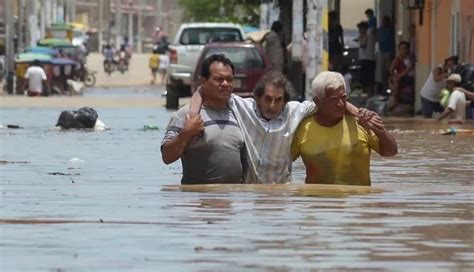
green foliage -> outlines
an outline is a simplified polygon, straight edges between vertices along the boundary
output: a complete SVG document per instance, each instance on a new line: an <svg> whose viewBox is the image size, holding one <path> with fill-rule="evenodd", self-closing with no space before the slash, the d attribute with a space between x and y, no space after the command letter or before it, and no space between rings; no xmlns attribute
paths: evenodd
<svg viewBox="0 0 474 272"><path fill-rule="evenodd" d="M227 0L223 1L215 0L179 0L179 4L185 9L184 18L186 21L203 22L229 22L259 26L259 9L260 1L256 0Z"/></svg>

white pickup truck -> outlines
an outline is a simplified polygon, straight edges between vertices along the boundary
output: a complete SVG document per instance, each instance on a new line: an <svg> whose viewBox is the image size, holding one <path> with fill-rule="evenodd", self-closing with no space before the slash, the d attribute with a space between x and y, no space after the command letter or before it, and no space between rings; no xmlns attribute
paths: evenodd
<svg viewBox="0 0 474 272"><path fill-rule="evenodd" d="M178 97L191 96L191 78L198 59L205 45L212 42L223 42L227 41L232 42L237 41L241 41L245 38L245 34L241 26L237 24L227 23L186 23L181 25L176 35L174 42L169 47L170 66L168 67L166 82L167 97L166 108L178 108Z"/></svg>

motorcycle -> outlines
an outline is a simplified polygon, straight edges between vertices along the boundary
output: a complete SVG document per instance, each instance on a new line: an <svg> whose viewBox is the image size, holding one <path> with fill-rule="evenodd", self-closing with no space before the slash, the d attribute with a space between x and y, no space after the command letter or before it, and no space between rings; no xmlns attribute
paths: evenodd
<svg viewBox="0 0 474 272"><path fill-rule="evenodd" d="M121 72L122 74L126 71L128 70L128 54L126 52L122 51L119 54L119 59L117 65L117 70Z"/></svg>
<svg viewBox="0 0 474 272"><path fill-rule="evenodd" d="M104 70L108 75L109 77L114 70L115 70L116 66L115 61L112 59L106 59L104 62Z"/></svg>
<svg viewBox="0 0 474 272"><path fill-rule="evenodd" d="M75 76L74 79L74 80L78 81L82 81L86 87L90 87L94 86L96 82L96 78L95 74L98 72L94 71L89 70L85 65L77 71Z"/></svg>

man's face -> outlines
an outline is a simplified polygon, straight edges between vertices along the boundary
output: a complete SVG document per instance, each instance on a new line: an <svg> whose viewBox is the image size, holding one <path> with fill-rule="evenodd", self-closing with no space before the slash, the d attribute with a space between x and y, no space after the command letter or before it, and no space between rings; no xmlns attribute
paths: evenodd
<svg viewBox="0 0 474 272"><path fill-rule="evenodd" d="M448 70L452 70L454 68L455 64L453 60L447 60L446 63L446 67Z"/></svg>
<svg viewBox="0 0 474 272"><path fill-rule="evenodd" d="M447 81L446 84L447 89L450 91L451 91L455 88L453 87L456 87L456 83L453 81Z"/></svg>
<svg viewBox="0 0 474 272"><path fill-rule="evenodd" d="M267 120L271 120L279 116L285 105L284 96L284 89L281 87L277 87L271 84L266 84L264 92L262 95L256 102L258 106L263 117Z"/></svg>
<svg viewBox="0 0 474 272"><path fill-rule="evenodd" d="M408 46L405 44L400 44L398 48L399 52L399 56L404 57L408 56L409 50Z"/></svg>
<svg viewBox="0 0 474 272"><path fill-rule="evenodd" d="M227 66L220 62L213 62L210 66L210 74L208 79L204 78L202 80L203 90L205 93L206 99L223 102L227 102L229 99L233 89L233 82L234 78L232 68L229 66Z"/></svg>
<svg viewBox="0 0 474 272"><path fill-rule="evenodd" d="M320 102L317 97L314 100L318 108L318 112L326 116L329 116L333 118L342 118L346 110L346 102L347 96L343 86L339 87L341 88L335 89L326 89L326 95Z"/></svg>

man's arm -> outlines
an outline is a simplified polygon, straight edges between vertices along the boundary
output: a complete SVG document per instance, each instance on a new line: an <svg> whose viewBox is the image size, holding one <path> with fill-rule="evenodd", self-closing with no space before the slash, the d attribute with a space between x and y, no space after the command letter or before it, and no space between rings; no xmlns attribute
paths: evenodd
<svg viewBox="0 0 474 272"><path fill-rule="evenodd" d="M379 140L380 150L380 155L385 156L393 156L397 154L398 152L398 147L395 139L392 134L388 132L385 128L381 128L383 129L377 129L373 130Z"/></svg>
<svg viewBox="0 0 474 272"><path fill-rule="evenodd" d="M467 91L467 90L461 87L456 87L457 90L462 91L465 95L466 98L472 101L474 101L474 92Z"/></svg>
<svg viewBox="0 0 474 272"><path fill-rule="evenodd" d="M382 120L380 116L374 112L365 109L361 109L359 116L364 118L359 118L358 122L367 130L367 133L371 133L372 130L379 140L379 148L380 146L379 154L383 156L395 156L398 152L398 147L395 139L392 134L387 131L384 126Z"/></svg>
<svg viewBox="0 0 474 272"><path fill-rule="evenodd" d="M29 82L29 75L28 68L23 78L23 83L21 87L22 87L21 91L23 92L26 89Z"/></svg>
<svg viewBox="0 0 474 272"><path fill-rule="evenodd" d="M433 70L432 74L433 72L433 78L435 82L438 82L444 79L446 76L443 72L443 71L441 67L437 67Z"/></svg>
<svg viewBox="0 0 474 272"><path fill-rule="evenodd" d="M192 137L197 134L204 130L204 125L203 121L199 115L195 115L191 117L187 116L184 126L181 130L177 136L169 140L165 141L161 148L162 155L162 159L165 164L169 164L174 162L179 159L182 155Z"/></svg>
<svg viewBox="0 0 474 272"><path fill-rule="evenodd" d="M438 118L438 120L441 120L447 117L452 113L455 111L452 108L448 107L445 108L445 109Z"/></svg>
<svg viewBox="0 0 474 272"><path fill-rule="evenodd" d="M203 100L201 92L201 87L198 87L196 91L194 93L191 98L189 113L192 116L199 114L200 110L202 106Z"/></svg>

